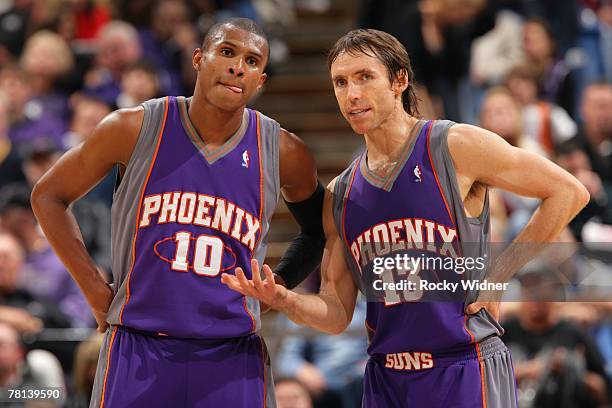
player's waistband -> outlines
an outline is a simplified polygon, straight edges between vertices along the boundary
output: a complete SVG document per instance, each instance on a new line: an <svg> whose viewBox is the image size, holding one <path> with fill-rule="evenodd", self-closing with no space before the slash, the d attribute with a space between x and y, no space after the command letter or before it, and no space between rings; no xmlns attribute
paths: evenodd
<svg viewBox="0 0 612 408"><path fill-rule="evenodd" d="M385 354L376 354L370 355L370 359L382 365L386 368L398 371L417 371L440 367L448 367L455 364L472 360L477 360L481 361L486 359L497 353L507 351L507 347L497 335L486 338L477 344L470 344L448 351L438 352L416 351L409 351Z"/></svg>
<svg viewBox="0 0 612 408"><path fill-rule="evenodd" d="M259 338L258 333L253 333L238 337L220 338L210 338L188 337L175 336L161 332L157 332L139 329L122 325L113 325L109 327L112 331L115 327L119 331L134 334L162 339L177 340L200 342L208 344L212 346L217 343L226 343L232 340L242 340Z"/></svg>

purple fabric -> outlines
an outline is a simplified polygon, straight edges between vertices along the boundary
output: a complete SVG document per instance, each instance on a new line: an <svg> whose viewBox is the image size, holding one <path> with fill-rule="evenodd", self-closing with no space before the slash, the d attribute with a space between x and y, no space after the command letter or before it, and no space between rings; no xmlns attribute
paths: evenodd
<svg viewBox="0 0 612 408"><path fill-rule="evenodd" d="M221 272L233 273L235 266L241 266L250 278L250 260L253 255L249 247L229 235L209 227L175 222L158 223L161 211L150 216L150 225L138 228L135 247L135 259L129 280L130 296L123 309L122 324L133 328L164 333L178 337L191 338L218 338L244 336L253 332L255 325L253 318L246 309L245 297L222 284L220 278ZM258 219L261 207L259 154L256 113L249 110L250 120L244 135L235 147L224 156L210 164L189 136L182 123L176 98L170 97L166 123L156 158L145 191L145 198L175 192L190 192L216 197L241 208ZM197 239L204 235L221 239L224 246L221 270L217 276L198 275L193 269L194 249ZM177 246L175 239L177 232L187 232L191 234L188 258L189 268L186 272L171 269L172 260L176 258ZM248 168L242 166L244 152L248 152L250 163ZM261 233L260 228L256 235L258 240ZM214 214L214 204L209 213ZM243 224L242 233L247 232Z"/></svg>
<svg viewBox="0 0 612 408"><path fill-rule="evenodd" d="M177 406L192 407L215 407L248 408L265 406L265 374L264 345L262 339L255 335L233 339L226 339L218 341L191 340L150 336L136 333L117 327L110 347L111 353L107 370L104 397L104 407L126 407L143 408ZM103 378L97 378L97 382L101 382ZM95 400L91 406L97 406Z"/></svg>
<svg viewBox="0 0 612 408"><path fill-rule="evenodd" d="M68 98L63 94L55 92L51 92L34 98L33 101L41 105L42 109L44 115L54 117L62 120L66 122L70 121L70 109L68 103Z"/></svg>
<svg viewBox="0 0 612 408"><path fill-rule="evenodd" d="M344 225L344 231L349 248L361 233L381 223L408 218L434 221L449 228L457 228L447 211L432 168L427 145L427 133L432 125L431 121L422 128L415 143L414 148L389 191L373 186L364 176L358 162L353 182L346 203ZM464 327L465 317L462 302L440 301L403 302L388 306L382 301L369 301L366 320L372 338L368 350L369 355L392 353L413 350L432 352L452 348L471 343L471 338ZM365 267L361 276L364 281L363 287L370 288L374 279L372 270ZM420 181L416 180L413 169L418 165L421 170ZM444 278L449 280L460 276L450 271Z"/></svg>
<svg viewBox="0 0 612 408"><path fill-rule="evenodd" d="M85 87L85 93L90 96L98 99L102 101L108 105L112 107L117 107L117 98L121 92L121 87L119 82L115 80L108 76L102 83L94 87Z"/></svg>
<svg viewBox="0 0 612 408"><path fill-rule="evenodd" d="M87 303L79 288L49 245L43 251L30 253L27 257L23 270L22 288L35 295L44 298L57 305L62 312L70 319L73 327L91 327L94 320Z"/></svg>
<svg viewBox="0 0 612 408"><path fill-rule="evenodd" d="M56 117L46 115L42 115L35 119L25 119L22 121L11 126L9 133L9 138L17 146L28 143L36 139L45 138L51 139L59 146L63 146L62 140L63 136L67 129L67 123L63 120Z"/></svg>
<svg viewBox="0 0 612 408"><path fill-rule="evenodd" d="M181 50L176 47L172 41L163 43L156 39L152 31L145 29L139 31L140 41L143 53L143 59L151 63L157 68L158 76L160 83L160 93L174 96L179 95L183 95L185 92L182 80L180 63L181 59Z"/></svg>
<svg viewBox="0 0 612 408"><path fill-rule="evenodd" d="M413 407L445 407L478 408L483 407L480 368L478 359L474 358L445 367L437 368L421 371L396 371L384 368L384 364L372 359L367 363L364 382L363 408Z"/></svg>

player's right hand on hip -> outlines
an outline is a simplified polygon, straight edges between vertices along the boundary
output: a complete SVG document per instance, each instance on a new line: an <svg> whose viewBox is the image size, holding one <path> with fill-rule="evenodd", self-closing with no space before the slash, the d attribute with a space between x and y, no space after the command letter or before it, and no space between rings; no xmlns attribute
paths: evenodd
<svg viewBox="0 0 612 408"><path fill-rule="evenodd" d="M287 296L288 290L285 286L276 283L273 272L267 264L263 264L263 269L265 280L261 280L259 265L257 259L252 259L251 264L252 280L248 280L245 275L243 269L239 267L235 269L235 275L223 273L221 277L221 282L230 288L242 294L256 299L274 309L278 309Z"/></svg>

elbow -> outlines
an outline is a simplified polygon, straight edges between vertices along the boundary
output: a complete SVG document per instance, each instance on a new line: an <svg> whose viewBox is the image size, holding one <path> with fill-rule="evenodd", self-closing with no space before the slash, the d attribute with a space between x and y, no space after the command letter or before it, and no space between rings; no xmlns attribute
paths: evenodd
<svg viewBox="0 0 612 408"><path fill-rule="evenodd" d="M573 201L576 206L575 214L579 213L590 201L590 194L585 186L580 182L577 179L572 188L572 193Z"/></svg>
<svg viewBox="0 0 612 408"><path fill-rule="evenodd" d="M326 334L333 335L338 335L342 333L347 329L348 325L349 324L338 324L332 327L328 327L326 331L325 329Z"/></svg>
<svg viewBox="0 0 612 408"><path fill-rule="evenodd" d="M34 214L37 214L41 204L43 193L43 188L41 187L39 182L37 182L34 186L31 193L30 198L31 205L33 210Z"/></svg>

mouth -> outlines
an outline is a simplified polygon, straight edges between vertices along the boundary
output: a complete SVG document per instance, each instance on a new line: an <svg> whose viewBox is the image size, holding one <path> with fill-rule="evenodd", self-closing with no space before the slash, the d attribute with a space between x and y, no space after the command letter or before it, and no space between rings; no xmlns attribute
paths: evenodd
<svg viewBox="0 0 612 408"><path fill-rule="evenodd" d="M350 109L348 112L349 117L354 119L358 119L366 115L371 109L369 108L353 108L355 109Z"/></svg>
<svg viewBox="0 0 612 408"><path fill-rule="evenodd" d="M243 89L239 86L219 82L220 86L221 85L232 92L239 94L243 93Z"/></svg>

